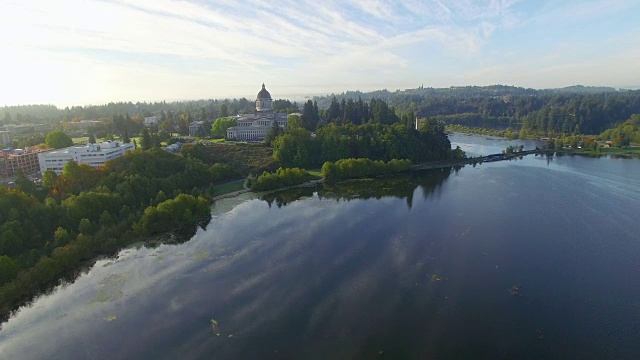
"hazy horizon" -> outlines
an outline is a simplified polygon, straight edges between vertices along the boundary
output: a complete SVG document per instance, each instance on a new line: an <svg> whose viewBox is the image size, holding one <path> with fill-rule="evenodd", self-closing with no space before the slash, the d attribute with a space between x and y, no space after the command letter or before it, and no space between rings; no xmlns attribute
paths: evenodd
<svg viewBox="0 0 640 360"><path fill-rule="evenodd" d="M204 98L204 97L197 98L136 100L127 99L98 103L76 104L78 103L64 104L41 103L5 104L0 104L4 107L36 105L53 105L60 109L67 107L82 106L98 106L105 105L109 103L152 103L165 102L169 103L174 102L184 102L206 100L217 100L219 101L245 98L249 100L254 100L261 86L258 86L254 94L250 94L239 96L228 96ZM287 100L301 104L314 97L338 95L348 92L362 91L363 93L386 90L392 92L398 90L402 91L419 88L418 86L400 89L396 89L384 88L368 90L356 89L348 89L327 93L310 93L288 94L279 94L273 91L269 86L265 84L267 89L271 93L274 100ZM501 85L508 86L515 86L508 84L492 84L482 85L469 84L465 85L451 85L450 87L483 86ZM596 87L611 87L604 85L594 85L572 84L560 88L575 86ZM536 90L542 90L559 89L557 88L536 88L523 86L520 88L530 88ZM629 87L627 88L615 88L618 90L638 90L640 87Z"/></svg>
<svg viewBox="0 0 640 360"><path fill-rule="evenodd" d="M112 1L74 0L57 3L40 0L8 0L0 16L0 45L4 50L0 105L52 104L59 107L122 102L188 101L197 99L254 98L264 81L274 98L294 99L348 91L401 90L420 86L440 88L454 86L501 84L538 89L557 88L575 85L637 88L640 84L640 68L634 63L640 53L637 43L640 27L636 20L640 3L628 0L553 1L481 0L437 1L324 1L320 3L289 0L272 4L258 0L236 2L220 1L116 0Z"/></svg>

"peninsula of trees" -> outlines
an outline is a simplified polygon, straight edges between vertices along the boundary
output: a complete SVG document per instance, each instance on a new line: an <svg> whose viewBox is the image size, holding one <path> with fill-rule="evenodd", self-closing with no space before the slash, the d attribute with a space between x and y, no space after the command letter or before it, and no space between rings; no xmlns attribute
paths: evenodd
<svg viewBox="0 0 640 360"><path fill-rule="evenodd" d="M0 208L7 210L0 212L0 315L4 317L19 304L56 283L63 276L73 274L81 262L89 260L100 254L112 254L124 246L154 234L170 231L186 231L186 238L195 231L195 224L206 225L210 218L209 200L214 191L214 184L238 175L228 164L207 164L195 157L172 154L158 148L146 151L136 150L110 162L101 171L86 165L69 162L60 176L52 172L46 172L42 186L37 186L21 175L14 189L0 187Z"/></svg>

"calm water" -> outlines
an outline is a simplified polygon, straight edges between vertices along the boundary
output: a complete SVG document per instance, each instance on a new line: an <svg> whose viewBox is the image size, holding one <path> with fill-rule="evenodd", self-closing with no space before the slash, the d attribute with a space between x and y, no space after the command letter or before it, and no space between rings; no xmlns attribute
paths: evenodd
<svg viewBox="0 0 640 360"><path fill-rule="evenodd" d="M0 357L25 359L276 358L582 358L639 358L640 348L640 161L636 160L530 156L518 161L490 163L453 170L426 172L409 177L296 190L259 199L230 199L215 204L213 221L185 244L124 250L116 259L102 260L73 283L61 287L20 311L0 329ZM453 135L451 140L471 154L495 153L514 143L484 137Z"/></svg>

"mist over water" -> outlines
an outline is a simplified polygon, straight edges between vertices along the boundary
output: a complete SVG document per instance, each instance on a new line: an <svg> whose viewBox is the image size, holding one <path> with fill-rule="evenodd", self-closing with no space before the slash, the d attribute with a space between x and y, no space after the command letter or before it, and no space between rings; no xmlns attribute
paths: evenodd
<svg viewBox="0 0 640 360"><path fill-rule="evenodd" d="M388 358L631 358L640 351L640 290L637 286L640 253L638 211L640 200L640 160L528 156L521 160L418 173L404 177L291 190L261 198L228 199L214 205L212 222L184 244L125 249L115 259L99 260L87 273L18 311L0 330L1 357L26 359L197 358ZM453 134L450 140L471 155L496 153L510 145L520 144L491 138ZM525 149L535 148L535 143L525 143Z"/></svg>

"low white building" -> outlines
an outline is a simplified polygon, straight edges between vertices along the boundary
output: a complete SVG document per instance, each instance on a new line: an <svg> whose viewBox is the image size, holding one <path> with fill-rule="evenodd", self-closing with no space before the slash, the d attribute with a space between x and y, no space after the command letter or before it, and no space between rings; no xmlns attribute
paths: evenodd
<svg viewBox="0 0 640 360"><path fill-rule="evenodd" d="M126 151L134 150L134 145L130 143L126 143L122 144L117 141L108 141L101 143L91 144L84 146L76 146L40 153L38 155L40 171L43 175L46 170L53 170L58 174L62 173L64 167L69 161L73 160L78 163L86 164L96 168L100 168L108 161L124 155Z"/></svg>
<svg viewBox="0 0 640 360"><path fill-rule="evenodd" d="M285 129L287 125L287 114L283 113L274 113L271 96L262 83L262 88L257 96L256 102L256 110L254 114L246 115L238 115L236 121L238 125L227 129L226 139L249 141L263 141L267 133L272 126L273 122L277 122L278 126Z"/></svg>
<svg viewBox="0 0 640 360"><path fill-rule="evenodd" d="M161 121L161 116L157 115L155 115L153 116L144 118L144 126L149 127L155 125L159 125L159 124Z"/></svg>

